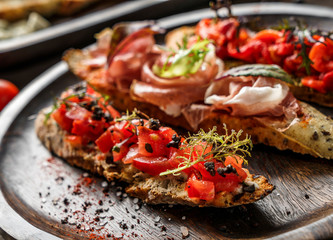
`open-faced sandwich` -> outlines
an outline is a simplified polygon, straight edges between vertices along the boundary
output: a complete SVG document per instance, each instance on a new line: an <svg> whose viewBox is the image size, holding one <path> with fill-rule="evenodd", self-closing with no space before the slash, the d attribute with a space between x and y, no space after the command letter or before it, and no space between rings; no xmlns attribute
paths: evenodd
<svg viewBox="0 0 333 240"><path fill-rule="evenodd" d="M184 36L195 39L199 38L211 40L215 46L217 56L224 60L225 64L228 68L236 65L250 64L274 64L280 66L293 77L287 79L283 79L289 86L294 95L301 100L310 101L325 106L333 107L333 37L331 33L317 30L316 31L308 29L297 22L293 23L286 20L280 26L273 29L268 28L255 32L246 27L239 19L232 17L225 19L203 19L194 27L184 27L173 30L167 37L166 44L171 47L181 42Z"/></svg>
<svg viewBox="0 0 333 240"><path fill-rule="evenodd" d="M272 192L274 188L265 177L252 175L242 165L251 147L250 138L240 139L241 132L232 131L223 136L219 136L214 129L208 132L201 131L184 139L171 128L162 126L157 119L142 118L143 114L137 111L130 114L122 115L111 106L105 98L84 83L80 83L64 92L52 108L42 110L37 117L35 125L38 137L49 150L63 158L71 164L101 175L110 180L118 179L127 182L129 186L126 190L129 194L140 198L149 203L156 204L164 203L169 204L181 204L193 206L203 206L228 207L255 202Z"/></svg>
<svg viewBox="0 0 333 240"><path fill-rule="evenodd" d="M285 81L290 81L290 76L278 66L265 64L240 66L226 71L224 67L224 62L218 57L216 44L208 39L196 38L182 38L182 42L172 49L161 46L155 44L154 36L157 32L156 27L149 22L130 24L119 24L112 29L107 29L98 35L98 42L94 47L83 50L71 50L67 52L64 58L68 63L70 68L76 75L85 80L99 91L109 96L116 108L122 111L138 109L163 122L181 127L193 131L200 129L207 131L215 126L219 134L225 134L224 124L230 129L241 130L250 135L254 143L261 143L276 147L282 150L288 149L298 153L307 154L322 158L333 159L333 120L307 104L296 100Z"/></svg>

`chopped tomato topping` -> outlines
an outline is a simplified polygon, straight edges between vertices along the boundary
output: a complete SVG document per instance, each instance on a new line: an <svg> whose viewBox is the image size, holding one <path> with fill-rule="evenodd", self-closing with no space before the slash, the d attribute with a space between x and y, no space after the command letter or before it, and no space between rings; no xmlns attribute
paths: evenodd
<svg viewBox="0 0 333 240"><path fill-rule="evenodd" d="M326 93L326 91L324 87L324 83L323 81L318 79L318 77L314 76L310 76L302 78L301 83L305 86L312 88L322 93Z"/></svg>
<svg viewBox="0 0 333 240"><path fill-rule="evenodd" d="M138 129L138 137L139 153L143 155L144 156L151 156L149 157L158 156L165 156L165 157L169 156L170 148L167 147L167 144L172 141L172 138L173 134L176 134L175 131L170 128L164 127L160 127L159 130L152 130L144 126L139 126Z"/></svg>
<svg viewBox="0 0 333 240"><path fill-rule="evenodd" d="M211 200L213 200L215 197L215 187L213 182L205 180L200 180L194 175L196 174L192 174L190 178L188 180L186 185L186 189L190 198L196 198L208 201Z"/></svg>
<svg viewBox="0 0 333 240"><path fill-rule="evenodd" d="M302 83L303 85L314 89L322 93L333 91L332 77L329 74L325 79L319 76L324 75L333 71L333 40L324 36L314 35L309 39L305 37L301 39L291 31L267 29L258 32L253 36L249 35L247 29L240 27L240 23L234 18L230 18L225 20L205 19L201 20L196 26L195 31L196 35L204 39L208 39L212 40L216 47L216 55L223 59L232 58L251 63L276 64L283 68L287 72L297 77L303 78ZM307 56L309 64L305 64L305 58ZM313 39L319 42L312 42ZM323 82L318 81L323 79Z"/></svg>
<svg viewBox="0 0 333 240"><path fill-rule="evenodd" d="M96 145L97 145L101 152L105 153L110 151L114 144L112 137L111 131L107 130L95 141Z"/></svg>
<svg viewBox="0 0 333 240"><path fill-rule="evenodd" d="M93 90L89 88L90 93L89 97L85 96L75 96L73 90L63 94L67 102L60 104L59 108L54 111L51 116L59 125L62 128L68 132L65 138L72 146L79 147L94 142L102 154L97 159L105 159L107 153L112 154L114 162L121 161L125 164L131 164L136 168L141 171L151 175L156 176L166 171L174 169L185 165L184 161L190 165L181 171L188 177L186 188L189 197L208 201L214 199L217 192L224 191L232 192L247 176L246 172L242 169L242 159L234 157L226 157L225 164L213 158L211 145L203 141L194 146L188 147L184 138L179 137L175 131L168 127L159 126L158 121L137 120L112 120L107 117L117 118L121 115L113 108L107 104L103 98L94 99L94 94ZM226 171L220 175L219 171ZM226 165L231 165L228 170Z"/></svg>
<svg viewBox="0 0 333 240"><path fill-rule="evenodd" d="M65 141L70 143L72 146L77 147L82 146L83 142L83 140L81 136L69 135L68 134L65 138Z"/></svg>
<svg viewBox="0 0 333 240"><path fill-rule="evenodd" d="M66 111L66 107L63 103L59 108L52 112L51 116L57 123L61 128L68 132L70 132L72 128L73 120L67 117L66 115L67 109Z"/></svg>
<svg viewBox="0 0 333 240"><path fill-rule="evenodd" d="M333 91L333 71L331 71L327 73L323 76L323 86L326 90L327 88L327 91Z"/></svg>
<svg viewBox="0 0 333 240"><path fill-rule="evenodd" d="M170 169L172 169L172 166L171 166L168 158L166 157L161 156L157 157L153 157L143 156L139 154L139 155L134 158L133 159L133 163L132 161L133 166L140 170L153 176L155 176Z"/></svg>

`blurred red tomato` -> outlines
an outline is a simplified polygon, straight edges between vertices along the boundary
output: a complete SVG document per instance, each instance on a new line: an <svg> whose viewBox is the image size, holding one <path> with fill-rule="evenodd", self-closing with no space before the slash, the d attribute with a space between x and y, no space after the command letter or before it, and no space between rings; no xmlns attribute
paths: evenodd
<svg viewBox="0 0 333 240"><path fill-rule="evenodd" d="M19 90L14 84L6 80L0 79L0 111L18 94Z"/></svg>

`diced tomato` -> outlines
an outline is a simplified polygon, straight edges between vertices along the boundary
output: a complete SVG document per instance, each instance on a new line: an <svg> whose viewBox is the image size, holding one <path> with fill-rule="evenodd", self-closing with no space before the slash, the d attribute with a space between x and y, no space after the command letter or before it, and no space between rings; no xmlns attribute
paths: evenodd
<svg viewBox="0 0 333 240"><path fill-rule="evenodd" d="M77 147L82 146L84 142L81 136L72 135L68 135L65 137L65 141L70 143L72 146Z"/></svg>
<svg viewBox="0 0 333 240"><path fill-rule="evenodd" d="M117 145L117 143L112 149L113 161L116 162L122 160L123 160L123 159L127 154L129 150L128 144Z"/></svg>
<svg viewBox="0 0 333 240"><path fill-rule="evenodd" d="M302 85L312 88L322 93L326 93L326 90L324 86L324 81L320 80L319 80L317 76L306 76L308 77L303 77L301 80Z"/></svg>
<svg viewBox="0 0 333 240"><path fill-rule="evenodd" d="M170 148L167 147L167 144L172 140L172 136L176 132L169 128L162 127L161 126L159 130L152 130L144 126L138 126L138 135L139 153L143 155L144 156L153 156L157 157L161 156L168 157L170 152Z"/></svg>
<svg viewBox="0 0 333 240"><path fill-rule="evenodd" d="M209 145L208 146L206 142L202 142L192 148L188 148L184 149L184 154L188 156L191 154L191 161L196 161L198 157L198 156L202 156L210 152L211 152L212 148L213 147ZM214 156L211 154L206 156L205 155L205 159L211 158ZM193 149L192 153L191 150L191 149Z"/></svg>
<svg viewBox="0 0 333 240"><path fill-rule="evenodd" d="M90 119L86 120L79 120L77 119L73 121L73 129L72 127L71 133L79 136L82 136L94 141L104 132L104 126L105 126L103 121L98 121Z"/></svg>
<svg viewBox="0 0 333 240"><path fill-rule="evenodd" d="M248 45L238 46L238 44L235 40L234 42L230 42L227 44L227 48L228 54L229 56L234 58L237 59L249 62L252 62L253 60L253 52L254 54L253 48L254 50L253 45Z"/></svg>
<svg viewBox="0 0 333 240"><path fill-rule="evenodd" d="M121 114L110 105L109 105L106 107L112 117L113 118L117 118L121 117Z"/></svg>
<svg viewBox="0 0 333 240"><path fill-rule="evenodd" d="M66 116L67 109L66 111L66 107L63 103L59 108L52 112L51 116L63 130L66 130L67 132L71 132L73 122L74 121Z"/></svg>
<svg viewBox="0 0 333 240"><path fill-rule="evenodd" d="M328 91L333 91L333 71L326 73L323 77L323 87Z"/></svg>
<svg viewBox="0 0 333 240"><path fill-rule="evenodd" d="M212 200L215 198L215 187L213 182L204 180L200 180L194 175L196 174L192 174L190 178L188 180L186 185L186 189L190 198L196 198L207 201Z"/></svg>
<svg viewBox="0 0 333 240"><path fill-rule="evenodd" d="M252 38L258 40L259 40L266 43L271 44L276 43L274 42L282 36L282 33L276 30L270 29L266 29L261 31L260 31Z"/></svg>
<svg viewBox="0 0 333 240"><path fill-rule="evenodd" d="M134 145L129 148L129 150L124 158L122 159L123 163L128 164L133 162L133 159L139 156L138 149L138 145L136 144Z"/></svg>
<svg viewBox="0 0 333 240"><path fill-rule="evenodd" d="M135 133L135 127L131 122L127 121L122 121L114 124L114 128L116 132L117 131L122 134L123 139L116 142L120 142L129 137L133 136Z"/></svg>
<svg viewBox="0 0 333 240"><path fill-rule="evenodd" d="M133 166L140 170L153 176L159 175L161 173L169 169L172 169L168 158L166 157L153 157L143 156L138 155L137 157L133 158L133 163L132 161Z"/></svg>
<svg viewBox="0 0 333 240"><path fill-rule="evenodd" d="M225 162L224 161L225 166L228 166L230 164L236 169L239 180L239 181L243 181L247 178L247 174L242 168L243 159L239 158L241 157L233 156L227 156Z"/></svg>
<svg viewBox="0 0 333 240"><path fill-rule="evenodd" d="M294 47L292 43L281 43L274 46L277 46L276 51L277 55L284 56L292 55L294 50Z"/></svg>
<svg viewBox="0 0 333 240"><path fill-rule="evenodd" d="M179 166L184 160L182 157L183 156L185 156L183 150L172 148L170 150L169 159L169 163L172 169L178 168ZM190 176L193 171L193 167L189 167L191 168L186 168L186 169L181 172L183 172L189 176Z"/></svg>
<svg viewBox="0 0 333 240"><path fill-rule="evenodd" d="M104 153L109 152L114 145L111 132L108 130L106 130L95 142L98 147L100 150L100 151Z"/></svg>
<svg viewBox="0 0 333 240"><path fill-rule="evenodd" d="M234 191L237 186L238 188L239 182L240 184L238 176L232 173L229 174L226 174L226 175L222 180L218 181L215 182L215 187L216 193L223 191L229 192L233 192Z"/></svg>

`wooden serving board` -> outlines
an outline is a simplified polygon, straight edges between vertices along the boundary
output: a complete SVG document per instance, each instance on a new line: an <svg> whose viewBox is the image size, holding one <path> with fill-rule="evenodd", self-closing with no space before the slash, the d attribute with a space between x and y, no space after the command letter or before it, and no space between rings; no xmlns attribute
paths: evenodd
<svg viewBox="0 0 333 240"><path fill-rule="evenodd" d="M255 239L262 238L285 239L333 239L333 166L331 161L295 154L289 151L279 151L273 148L261 145L256 145L249 161L249 169L254 173L264 175L277 187L271 195L253 204L228 209L200 208L166 205L146 205L138 199L127 196L124 192L125 185L118 182L107 182L103 179L71 166L61 159L50 154L36 137L34 129L34 119L39 110L52 104L53 98L59 95L64 89L78 81L67 69L65 63L59 63L36 79L1 113L0 146L0 220L1 234L19 239L102 239L106 238L141 239ZM277 20L277 13L268 12L277 9L280 5L266 5L266 8L250 5L239 5L235 14L254 16L253 12L270 14L262 15L263 20L270 23ZM195 22L200 17L211 16L207 10L197 11L159 21L168 29L183 23ZM308 15L308 20L313 24L320 22L327 24L333 22L329 17ZM287 5L296 8L305 16L311 8L307 6ZM333 116L333 109L321 108L326 114ZM327 10L323 9L322 15Z"/></svg>

